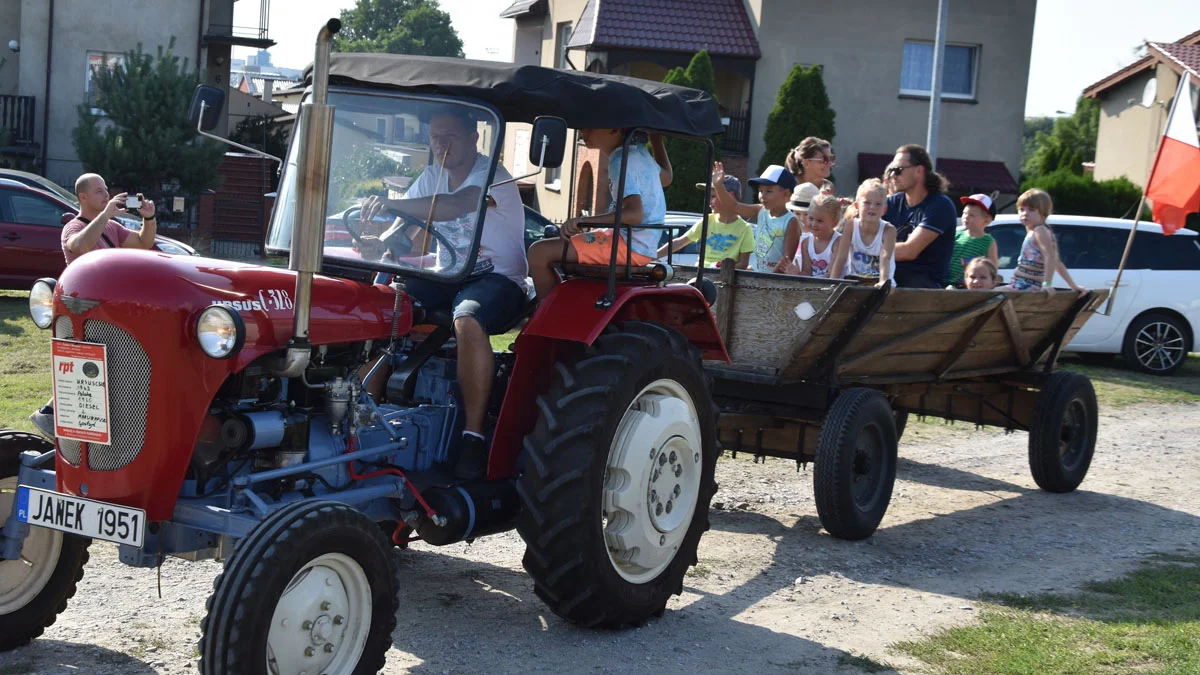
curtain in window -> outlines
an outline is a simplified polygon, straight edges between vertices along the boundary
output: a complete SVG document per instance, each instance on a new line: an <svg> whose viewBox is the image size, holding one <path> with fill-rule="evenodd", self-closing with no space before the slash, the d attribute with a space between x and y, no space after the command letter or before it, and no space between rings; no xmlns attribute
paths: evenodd
<svg viewBox="0 0 1200 675"><path fill-rule="evenodd" d="M975 47L966 46L946 45L943 71L943 95L973 96L973 79L975 72ZM932 87L933 45L928 43L905 42L902 60L901 90L906 93L929 93Z"/></svg>

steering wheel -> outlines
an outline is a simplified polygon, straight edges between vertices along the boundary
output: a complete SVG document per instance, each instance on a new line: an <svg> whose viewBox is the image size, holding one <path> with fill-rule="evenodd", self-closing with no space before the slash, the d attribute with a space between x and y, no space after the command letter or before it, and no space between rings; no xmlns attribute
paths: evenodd
<svg viewBox="0 0 1200 675"><path fill-rule="evenodd" d="M448 267L453 268L457 266L459 258L458 252L446 236L417 218L395 209L387 208L383 211L393 215L402 220L394 236L389 237L385 245L395 258L412 254L413 237L406 230L414 229L429 233L440 245L440 249L448 252ZM343 225L352 238L362 251L369 246L355 226L363 209L359 205L344 211L342 219Z"/></svg>

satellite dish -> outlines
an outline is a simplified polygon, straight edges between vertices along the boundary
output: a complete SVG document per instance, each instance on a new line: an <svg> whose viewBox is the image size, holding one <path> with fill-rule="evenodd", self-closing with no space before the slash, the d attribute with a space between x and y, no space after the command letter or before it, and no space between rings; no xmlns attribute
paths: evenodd
<svg viewBox="0 0 1200 675"><path fill-rule="evenodd" d="M1154 104L1157 94L1157 78L1153 75L1146 83L1143 90L1141 101L1141 105L1148 108Z"/></svg>

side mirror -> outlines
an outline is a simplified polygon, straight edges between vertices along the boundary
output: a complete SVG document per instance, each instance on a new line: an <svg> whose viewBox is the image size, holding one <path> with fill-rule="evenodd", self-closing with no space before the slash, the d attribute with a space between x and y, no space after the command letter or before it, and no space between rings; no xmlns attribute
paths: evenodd
<svg viewBox="0 0 1200 675"><path fill-rule="evenodd" d="M225 101L225 93L222 89L208 85L197 85L188 112L188 118L192 125L196 125L201 131L211 131L216 127Z"/></svg>
<svg viewBox="0 0 1200 675"><path fill-rule="evenodd" d="M567 127L566 122L562 118L549 116L539 116L534 120L529 149L529 162L541 168L556 168L561 166L565 152Z"/></svg>
<svg viewBox="0 0 1200 675"><path fill-rule="evenodd" d="M558 226L551 224L544 227L542 238L545 239L557 239L560 235L560 229Z"/></svg>

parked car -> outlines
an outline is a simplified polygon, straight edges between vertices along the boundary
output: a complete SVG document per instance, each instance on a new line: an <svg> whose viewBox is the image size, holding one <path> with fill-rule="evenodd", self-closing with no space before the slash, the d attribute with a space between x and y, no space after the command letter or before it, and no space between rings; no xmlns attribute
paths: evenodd
<svg viewBox="0 0 1200 675"><path fill-rule="evenodd" d="M78 198L74 193L49 179L33 173L11 169L0 169L0 180L8 180L18 182L28 186L48 192L71 205L77 214L79 207ZM138 230L141 225L140 219L128 216L119 215L113 218L129 229Z"/></svg>
<svg viewBox="0 0 1200 675"><path fill-rule="evenodd" d="M1171 236L1164 236L1159 224L1141 223L1138 230L1110 315L1095 314L1063 350L1091 355L1099 361L1119 354L1133 367L1143 372L1166 375L1178 370L1194 347L1194 339L1200 320L1200 240L1195 232L1184 229ZM1133 221L1085 216L1052 215L1049 221L1058 242L1061 258L1077 284L1095 289L1112 287ZM997 241L1001 274L1007 280L1011 278L1026 231L1014 215L1000 215L987 230Z"/></svg>
<svg viewBox="0 0 1200 675"><path fill-rule="evenodd" d="M35 280L44 277L57 277L66 266L61 247L61 232L65 216L73 217L78 214L78 201L72 204L58 195L6 177L0 177L0 289L28 290ZM155 249L165 253L180 255L196 255L195 249L182 242L163 236L156 236Z"/></svg>

